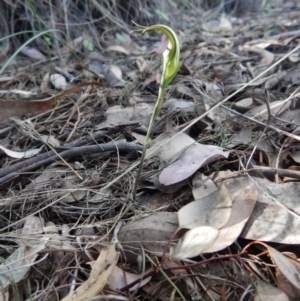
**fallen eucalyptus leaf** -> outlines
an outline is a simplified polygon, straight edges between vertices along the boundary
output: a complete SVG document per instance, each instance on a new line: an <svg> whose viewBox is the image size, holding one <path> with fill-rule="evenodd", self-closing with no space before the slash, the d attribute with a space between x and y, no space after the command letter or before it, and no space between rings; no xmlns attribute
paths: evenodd
<svg viewBox="0 0 300 301"><path fill-rule="evenodd" d="M192 229L196 227L205 226L210 226L219 229L226 224L229 219L231 213L232 207L232 202L231 197L225 184L222 184L221 188L211 194L200 199L189 203L181 208L178 212L179 226L182 228Z"/></svg>
<svg viewBox="0 0 300 301"><path fill-rule="evenodd" d="M96 261L92 263L92 269L90 273L89 278L84 282L74 291L66 297L61 300L63 301L69 301L90 300L98 294L103 288L106 285L108 278L111 274L118 260L119 254L115 250L115 245L111 245L106 248L102 250Z"/></svg>
<svg viewBox="0 0 300 301"><path fill-rule="evenodd" d="M254 286L256 291L254 297L253 301L265 301L269 300L276 301L289 301L289 299L286 294L279 289L270 284L258 279L257 279Z"/></svg>
<svg viewBox="0 0 300 301"><path fill-rule="evenodd" d="M186 232L182 238L178 242L175 247L170 248L170 256L177 259L183 260L195 257L201 254L204 250L212 245L217 238L219 233L219 230L215 228L207 226L200 226L202 227L197 227Z"/></svg>
<svg viewBox="0 0 300 301"><path fill-rule="evenodd" d="M139 274L131 273L127 272L116 266L115 266L112 272L107 281L107 286L111 289L117 291L123 287L137 280L142 278L144 274ZM150 281L152 277L147 277L135 285L130 288L129 291L133 291L140 287L144 286L146 284Z"/></svg>
<svg viewBox="0 0 300 301"><path fill-rule="evenodd" d="M200 168L216 160L229 157L229 151L225 151L221 148L217 146L211 145L207 145L196 143L188 147L176 156L178 159L163 170L160 175L159 178L160 183L164 185L170 185L182 181L186 179L193 174Z"/></svg>
<svg viewBox="0 0 300 301"><path fill-rule="evenodd" d="M273 261L277 266L277 267L289 282L298 289L300 289L300 280L299 282L300 277L300 273L296 266L284 255L275 249L269 246L267 246L267 248L271 257Z"/></svg>
<svg viewBox="0 0 300 301"><path fill-rule="evenodd" d="M38 238L38 234L43 232L43 228L42 221L40 218L33 216L26 218L22 233L20 237L24 238L16 241L20 246L7 258L3 262L0 266L0 277L1 289L3 290L8 287L12 284L15 285L19 282L25 277L28 272L41 251L42 251L46 248L46 244L49 238Z"/></svg>
<svg viewBox="0 0 300 301"><path fill-rule="evenodd" d="M38 149L26 150L28 151L20 152L12 151L0 145L0 149L1 149L9 156L13 158L19 159L24 158L29 158L36 155L40 152L42 147Z"/></svg>
<svg viewBox="0 0 300 301"><path fill-rule="evenodd" d="M104 75L107 82L110 87L124 87L125 83L125 82L122 77L122 73L121 69L117 66L113 65L111 65L104 68Z"/></svg>
<svg viewBox="0 0 300 301"><path fill-rule="evenodd" d="M219 235L216 241L209 247L202 252L207 253L216 252L225 248L230 245L239 237L241 233L252 213L258 198L258 193L257 189L255 185L249 181L249 185L247 187L238 189L234 194L229 190L233 198L232 203L233 203L230 216L227 222L220 230Z"/></svg>
<svg viewBox="0 0 300 301"><path fill-rule="evenodd" d="M192 189L194 199L196 200L204 198L206 196L211 194L219 189L217 185L215 184L213 180L209 178L198 172L197 172L193 178L193 191Z"/></svg>
<svg viewBox="0 0 300 301"><path fill-rule="evenodd" d="M141 244L147 253L154 255L161 256L166 245L168 241L177 228L178 226L178 218L176 213L166 212L156 212L146 217L127 222L129 223L122 227L118 233L118 237L126 254L126 258L127 262L135 262L138 254L139 254L141 249ZM176 238L178 239L178 235Z"/></svg>

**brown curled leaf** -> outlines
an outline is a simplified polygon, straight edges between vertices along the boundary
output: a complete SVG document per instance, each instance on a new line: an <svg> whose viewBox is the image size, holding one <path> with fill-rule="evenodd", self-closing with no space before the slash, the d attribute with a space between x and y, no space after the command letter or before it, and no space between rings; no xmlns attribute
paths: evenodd
<svg viewBox="0 0 300 301"><path fill-rule="evenodd" d="M43 100L27 101L29 100L18 100L0 99L0 108L1 106L0 115L0 122L6 122L10 117L33 116L43 112L50 109L51 107L55 105L57 101L61 99L65 96L73 93L77 91L83 87L90 86L94 86L107 87L104 83L96 82L88 82L84 83L80 83L77 85L66 90L59 94Z"/></svg>

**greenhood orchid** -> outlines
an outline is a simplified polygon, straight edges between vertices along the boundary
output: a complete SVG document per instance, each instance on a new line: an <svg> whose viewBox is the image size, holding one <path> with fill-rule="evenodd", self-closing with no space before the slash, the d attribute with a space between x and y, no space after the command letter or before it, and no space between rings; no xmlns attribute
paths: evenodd
<svg viewBox="0 0 300 301"><path fill-rule="evenodd" d="M180 67L179 57L180 55L180 46L179 41L176 34L172 29L165 25L158 24L141 29L142 33L153 30L158 30L162 32L166 36L168 40L168 44L166 49L163 53L163 72L161 77L161 81L159 89L157 101L152 114L146 137L146 141L144 147L136 180L133 193L133 199L135 199L138 183L146 153L147 148L149 144L151 132L154 124L154 122L160 111L161 106L163 101L163 97L165 90L170 83L176 75Z"/></svg>
<svg viewBox="0 0 300 301"><path fill-rule="evenodd" d="M172 29L167 26L163 25L153 25L146 28L142 30L142 33L153 30L158 30L162 32L166 36L168 40L168 44L166 49L163 53L163 70L161 82L161 85L166 88L178 72L180 65L179 60L180 52L180 48L179 41L176 34Z"/></svg>

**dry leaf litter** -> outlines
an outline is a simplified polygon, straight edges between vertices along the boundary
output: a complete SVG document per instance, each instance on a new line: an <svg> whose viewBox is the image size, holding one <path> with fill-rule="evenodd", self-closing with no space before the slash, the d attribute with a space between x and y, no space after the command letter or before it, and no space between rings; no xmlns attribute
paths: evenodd
<svg viewBox="0 0 300 301"><path fill-rule="evenodd" d="M300 50L300 6L298 1L179 1L93 1L63 2L33 1L12 3L5 1L0 3L0 100L1 197L0 208L1 263L0 268L1 300L248 300L297 301L300 295L299 252L300 141L299 72ZM161 112L156 121L139 183L136 201L132 198L137 169L151 115L156 101L161 76L162 55L168 40L158 32L128 34L137 27L130 20L142 25L166 24L175 30L180 39L182 67L167 90Z"/></svg>

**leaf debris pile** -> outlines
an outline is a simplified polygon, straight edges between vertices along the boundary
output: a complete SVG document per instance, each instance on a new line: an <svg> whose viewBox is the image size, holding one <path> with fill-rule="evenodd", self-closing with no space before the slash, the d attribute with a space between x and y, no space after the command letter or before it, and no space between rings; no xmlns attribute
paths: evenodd
<svg viewBox="0 0 300 301"><path fill-rule="evenodd" d="M300 5L295 1L255 1L223 6L217 1L191 1L183 6L181 1L156 1L128 2L110 0L100 4L96 1L55 3L28 1L24 4L0 2L0 19L2 30L0 38L0 126L1 166L0 175L1 197L0 208L1 262L0 269L1 299L6 300L215 300L269 300L297 300L300 294L299 271L299 184L300 175L299 136L300 117L299 96L299 35ZM162 23L172 27L180 38L182 64L178 74L168 87L160 115L155 122L150 145L139 182L136 202L132 197L138 163L157 96L161 75L161 54L167 45L167 39L158 33L128 34L134 28L131 19L144 26Z"/></svg>

